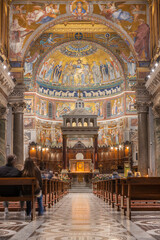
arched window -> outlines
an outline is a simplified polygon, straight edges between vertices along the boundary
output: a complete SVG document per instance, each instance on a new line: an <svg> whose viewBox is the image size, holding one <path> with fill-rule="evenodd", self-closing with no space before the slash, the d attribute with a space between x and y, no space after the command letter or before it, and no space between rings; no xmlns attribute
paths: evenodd
<svg viewBox="0 0 160 240"><path fill-rule="evenodd" d="M49 118L51 118L52 120L53 116L53 105L50 101L48 107L48 114Z"/></svg>
<svg viewBox="0 0 160 240"><path fill-rule="evenodd" d="M111 102L107 102L106 110L107 112L107 116L108 118L111 117Z"/></svg>

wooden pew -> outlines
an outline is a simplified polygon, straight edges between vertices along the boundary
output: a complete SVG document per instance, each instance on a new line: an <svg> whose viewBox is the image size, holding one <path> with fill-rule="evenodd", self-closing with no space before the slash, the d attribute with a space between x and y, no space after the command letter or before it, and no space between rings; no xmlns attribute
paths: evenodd
<svg viewBox="0 0 160 240"><path fill-rule="evenodd" d="M31 187L31 191L30 195L23 195L25 194L18 196L3 196L3 194L4 193L0 192L0 201L18 202L21 201L32 201L31 220L34 220L36 215L35 212L35 206L36 198L34 194L35 193L36 179L34 178L29 178L25 177L25 178L20 177L18 178L0 178L0 186L10 187L11 186L18 186L22 189L23 186L29 186Z"/></svg>
<svg viewBox="0 0 160 240"><path fill-rule="evenodd" d="M124 180L123 178L122 183L122 189L123 201L122 206L126 211L126 215L130 220L131 218L131 211L160 211L160 203L157 202L160 201L160 178L158 177L140 177L136 178L134 177L132 178L128 178ZM126 196L126 205L124 205L124 196Z"/></svg>

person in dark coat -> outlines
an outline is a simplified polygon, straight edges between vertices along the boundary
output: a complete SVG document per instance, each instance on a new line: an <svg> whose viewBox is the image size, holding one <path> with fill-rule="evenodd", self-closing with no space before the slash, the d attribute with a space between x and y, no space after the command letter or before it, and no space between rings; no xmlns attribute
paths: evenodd
<svg viewBox="0 0 160 240"><path fill-rule="evenodd" d="M7 158L7 164L1 167L0 168L0 177L20 177L22 173L16 168L15 167L16 162L17 158L15 155L9 155ZM14 196L19 196L21 192L21 190L19 186L1 186L0 191L0 196L7 196L5 197ZM7 201L3 203L5 210L5 214L8 214L8 208L9 204ZM23 211L23 208L24 204L25 203L21 202L21 211Z"/></svg>
<svg viewBox="0 0 160 240"><path fill-rule="evenodd" d="M22 174L23 177L35 177L37 181L35 182L37 183L36 186L35 195L37 196L38 206L38 215L41 216L43 215L44 210L43 203L42 186L42 180L41 173L39 169L35 164L32 159L28 158L25 160L24 167ZM28 217L29 216L31 215L31 201L27 201L26 203L27 207L26 212ZM31 191L31 189L28 189L26 185L23 189L23 193L24 195Z"/></svg>

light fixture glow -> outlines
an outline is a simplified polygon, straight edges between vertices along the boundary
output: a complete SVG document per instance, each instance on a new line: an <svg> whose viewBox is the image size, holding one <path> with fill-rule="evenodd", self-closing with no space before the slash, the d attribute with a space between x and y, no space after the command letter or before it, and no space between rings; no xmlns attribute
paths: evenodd
<svg viewBox="0 0 160 240"><path fill-rule="evenodd" d="M3 68L6 69L7 68L6 65L3 65Z"/></svg>
<svg viewBox="0 0 160 240"><path fill-rule="evenodd" d="M149 78L152 76L148 75L148 79Z"/></svg>
<svg viewBox="0 0 160 240"><path fill-rule="evenodd" d="M35 150L34 146L33 148L32 146L32 150Z"/></svg>
<svg viewBox="0 0 160 240"><path fill-rule="evenodd" d="M153 72L156 70L152 69L152 73Z"/></svg>
<svg viewBox="0 0 160 240"><path fill-rule="evenodd" d="M111 147L111 150L113 150L113 147Z"/></svg>
<svg viewBox="0 0 160 240"><path fill-rule="evenodd" d="M12 73L8 72L8 76L9 75Z"/></svg>
<svg viewBox="0 0 160 240"><path fill-rule="evenodd" d="M159 66L158 65L157 61L155 64L155 67Z"/></svg>

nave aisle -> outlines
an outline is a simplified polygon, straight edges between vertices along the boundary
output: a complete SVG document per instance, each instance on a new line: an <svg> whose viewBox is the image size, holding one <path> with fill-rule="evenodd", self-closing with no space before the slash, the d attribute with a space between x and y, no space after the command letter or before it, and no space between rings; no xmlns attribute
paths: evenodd
<svg viewBox="0 0 160 240"><path fill-rule="evenodd" d="M138 214L134 213L132 221L126 220L124 216L112 209L100 199L99 199L91 193L71 193L66 196L51 209L48 210L43 217L37 217L37 220L32 222L25 220L18 214L10 213L8 219L4 219L4 214L0 212L0 240L50 240L136 240L160 240L160 214L154 212Z"/></svg>

